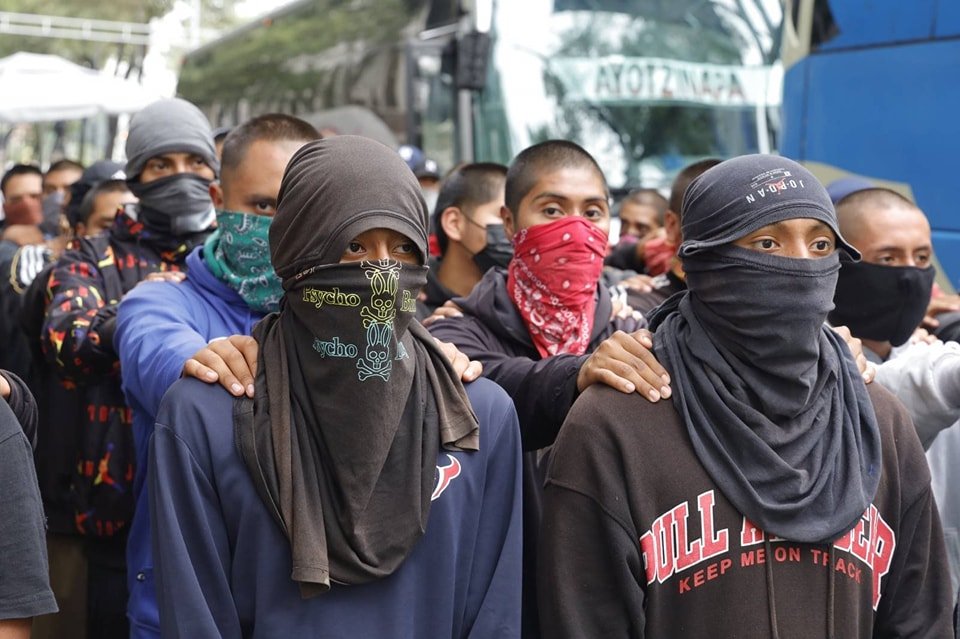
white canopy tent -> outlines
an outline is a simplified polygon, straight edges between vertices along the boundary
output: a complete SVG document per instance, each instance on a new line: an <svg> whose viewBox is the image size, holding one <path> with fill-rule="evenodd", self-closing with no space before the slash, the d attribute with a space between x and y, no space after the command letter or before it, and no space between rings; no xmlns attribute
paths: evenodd
<svg viewBox="0 0 960 639"><path fill-rule="evenodd" d="M58 56L20 52L0 60L0 123L20 123L60 121L81 119L104 113L110 115L135 112L161 97L146 90L138 83L80 66Z"/></svg>

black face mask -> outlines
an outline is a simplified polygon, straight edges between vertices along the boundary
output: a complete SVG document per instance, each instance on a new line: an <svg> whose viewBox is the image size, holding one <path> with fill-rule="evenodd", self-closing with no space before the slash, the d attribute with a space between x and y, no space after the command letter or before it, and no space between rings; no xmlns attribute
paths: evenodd
<svg viewBox="0 0 960 639"><path fill-rule="evenodd" d="M486 227L486 246L473 256L473 260L483 273L494 267L506 268L513 256L513 244L506 236L503 224L491 224Z"/></svg>
<svg viewBox="0 0 960 639"><path fill-rule="evenodd" d="M829 317L831 324L847 326L855 337L879 341L888 341L896 347L906 342L923 319L930 300L936 269L932 266L925 268L884 266L862 262L857 263L844 263L840 272L834 300L836 307Z"/></svg>
<svg viewBox="0 0 960 639"><path fill-rule="evenodd" d="M212 226L215 220L215 213L209 193L210 180L192 173L178 173L146 183L136 182L128 183L131 191L139 198L138 208L140 220L150 229L166 235L175 236L189 235L207 230Z"/></svg>

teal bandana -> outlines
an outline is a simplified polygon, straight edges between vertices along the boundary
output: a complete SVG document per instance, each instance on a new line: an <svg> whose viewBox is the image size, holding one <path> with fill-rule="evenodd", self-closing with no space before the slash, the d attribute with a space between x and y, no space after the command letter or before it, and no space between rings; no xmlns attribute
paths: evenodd
<svg viewBox="0 0 960 639"><path fill-rule="evenodd" d="M214 275L238 293L251 309L264 313L277 311L283 294L281 283L271 264L268 239L271 217L237 212L217 210L217 229L205 241L203 254L205 262Z"/></svg>

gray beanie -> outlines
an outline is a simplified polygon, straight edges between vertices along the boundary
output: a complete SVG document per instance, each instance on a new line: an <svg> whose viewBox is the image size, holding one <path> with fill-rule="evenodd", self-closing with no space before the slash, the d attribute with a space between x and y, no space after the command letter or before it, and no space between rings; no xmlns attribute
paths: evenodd
<svg viewBox="0 0 960 639"><path fill-rule="evenodd" d="M195 153L203 158L215 173L219 174L220 164L217 156L210 125L204 114L193 103L177 98L158 100L142 109L131 119L126 146L127 163L125 172L129 181L136 180L149 159L166 153L177 152Z"/></svg>

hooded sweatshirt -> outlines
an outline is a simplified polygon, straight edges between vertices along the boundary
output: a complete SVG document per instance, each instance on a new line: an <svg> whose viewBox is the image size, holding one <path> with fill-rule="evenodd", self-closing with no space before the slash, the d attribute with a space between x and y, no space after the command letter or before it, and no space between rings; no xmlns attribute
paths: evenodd
<svg viewBox="0 0 960 639"><path fill-rule="evenodd" d="M148 497L145 488L149 442L163 395L181 375L184 362L213 339L238 334L248 334L263 314L252 311L235 291L211 273L203 258L203 247L197 247L185 258L190 277L181 283L150 282L136 288L123 299L118 314L116 338L123 372L123 390L133 413L133 431L136 450L137 470L134 485L136 504L127 545L128 583L128 616L131 622L133 637L160 636L160 625L153 572Z"/></svg>

